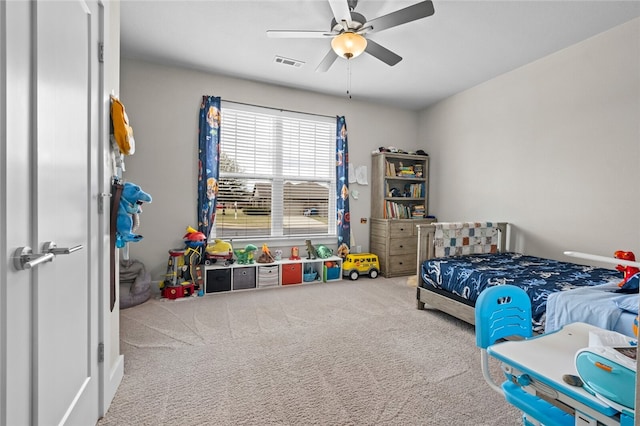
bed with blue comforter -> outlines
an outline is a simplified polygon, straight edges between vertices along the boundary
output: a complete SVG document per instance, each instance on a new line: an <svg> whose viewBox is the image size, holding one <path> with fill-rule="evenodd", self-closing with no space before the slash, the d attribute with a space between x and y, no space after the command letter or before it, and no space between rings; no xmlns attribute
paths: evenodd
<svg viewBox="0 0 640 426"><path fill-rule="evenodd" d="M435 291L443 295L449 295L455 300L473 307L480 292L491 286L507 284L515 285L524 289L531 299L534 325L540 332L543 327L549 294L584 287L589 287L620 282L621 277L618 271L530 256L517 253L499 253L476 254L428 259L421 264L421 286L426 289Z"/></svg>

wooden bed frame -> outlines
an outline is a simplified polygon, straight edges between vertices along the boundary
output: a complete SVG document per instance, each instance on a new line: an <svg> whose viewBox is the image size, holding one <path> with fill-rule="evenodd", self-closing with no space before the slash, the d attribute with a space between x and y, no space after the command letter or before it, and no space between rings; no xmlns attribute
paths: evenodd
<svg viewBox="0 0 640 426"><path fill-rule="evenodd" d="M426 260L434 258L434 245L435 225L431 224L418 225L417 261L416 270L418 286L417 287L417 309L423 310L427 304L430 308L437 309L471 324L475 325L475 318L474 307L467 301L453 294L433 288L425 288L421 286L422 280L421 273L422 263ZM499 222L496 224L500 234L499 251L502 252L506 250L508 222Z"/></svg>

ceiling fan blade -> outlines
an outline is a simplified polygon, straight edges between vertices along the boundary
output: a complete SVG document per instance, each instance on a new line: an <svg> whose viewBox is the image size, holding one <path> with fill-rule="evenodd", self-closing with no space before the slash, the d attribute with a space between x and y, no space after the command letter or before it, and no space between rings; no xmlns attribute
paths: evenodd
<svg viewBox="0 0 640 426"><path fill-rule="evenodd" d="M318 31L296 30L267 30L267 37L272 38L321 38L332 37L338 34L326 31Z"/></svg>
<svg viewBox="0 0 640 426"><path fill-rule="evenodd" d="M337 23L341 23L346 20L348 28L350 28L352 24L352 18L350 10L348 4L347 0L328 0L333 13L335 19Z"/></svg>
<svg viewBox="0 0 640 426"><path fill-rule="evenodd" d="M367 31L370 33L379 31L396 26L400 25L433 15L435 11L432 3L430 0L426 0L416 4L373 19L362 26L366 28L372 27Z"/></svg>
<svg viewBox="0 0 640 426"><path fill-rule="evenodd" d="M395 65L402 60L402 57L382 46L370 39L367 39L367 44L365 52L373 56L391 66Z"/></svg>
<svg viewBox="0 0 640 426"><path fill-rule="evenodd" d="M337 56L331 48L317 67L315 71L318 72L324 72L328 71L328 70L334 62L336 60Z"/></svg>

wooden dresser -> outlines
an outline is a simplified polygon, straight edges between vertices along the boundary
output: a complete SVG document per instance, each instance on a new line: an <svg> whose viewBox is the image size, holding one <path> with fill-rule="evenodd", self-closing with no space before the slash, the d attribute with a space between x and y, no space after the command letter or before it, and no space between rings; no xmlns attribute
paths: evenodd
<svg viewBox="0 0 640 426"><path fill-rule="evenodd" d="M393 220L372 218L370 226L370 251L378 255L380 261L381 273L384 277L390 277L414 275L416 270L417 254L417 225L433 223L434 219L397 219Z"/></svg>

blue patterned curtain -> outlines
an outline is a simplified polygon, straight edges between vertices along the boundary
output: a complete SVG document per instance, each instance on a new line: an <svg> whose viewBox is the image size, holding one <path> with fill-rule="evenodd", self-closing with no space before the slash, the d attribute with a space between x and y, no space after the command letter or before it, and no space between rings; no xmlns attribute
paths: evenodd
<svg viewBox="0 0 640 426"><path fill-rule="evenodd" d="M336 166L337 222L338 246L338 253L348 252L350 245L350 225L348 165L349 165L348 154L348 146L347 129L345 117L337 116L336 137Z"/></svg>
<svg viewBox="0 0 640 426"><path fill-rule="evenodd" d="M208 238L214 223L218 190L220 139L220 122L221 118L220 97L203 96L200 109L199 128L199 161L198 184L198 231L202 232Z"/></svg>

